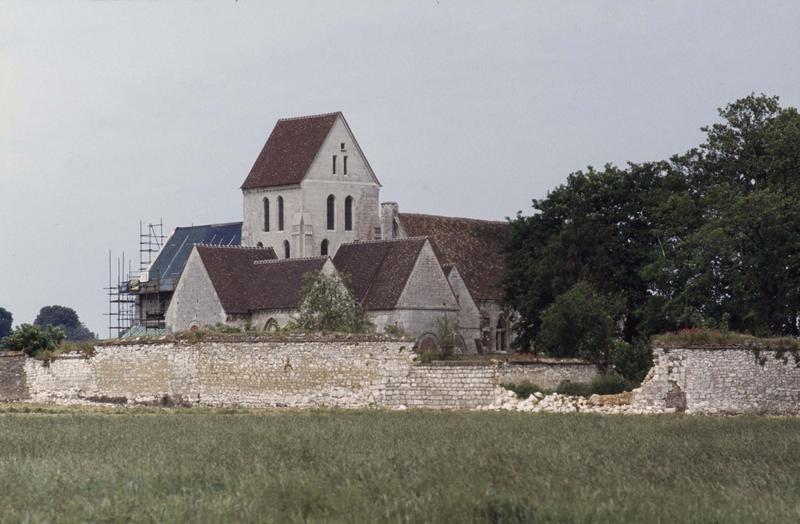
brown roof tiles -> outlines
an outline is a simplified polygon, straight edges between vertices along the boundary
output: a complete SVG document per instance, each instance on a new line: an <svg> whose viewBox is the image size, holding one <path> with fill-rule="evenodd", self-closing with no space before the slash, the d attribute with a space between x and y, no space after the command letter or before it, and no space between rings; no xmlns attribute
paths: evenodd
<svg viewBox="0 0 800 524"><path fill-rule="evenodd" d="M409 238L381 241L371 241L342 244L338 249L333 261L336 268L340 273L349 275L355 296L366 310L387 310L395 307L418 258L420 251L427 240L426 238Z"/></svg>
<svg viewBox="0 0 800 524"><path fill-rule="evenodd" d="M205 246L196 246L197 250L226 313L231 314L242 314L258 310L268 310L289 309L298 307L300 301L303 275L320 271L328 258L322 257L277 260L273 248L248 248Z"/></svg>
<svg viewBox="0 0 800 524"><path fill-rule="evenodd" d="M278 120L242 186L242 189L261 188L299 184L303 179L334 123L341 112L284 119Z"/></svg>
<svg viewBox="0 0 800 524"><path fill-rule="evenodd" d="M408 237L428 236L439 259L444 264L455 264L474 300L500 300L503 295L500 280L504 265L502 245L508 233L509 223L503 222L407 213L399 213L400 224Z"/></svg>

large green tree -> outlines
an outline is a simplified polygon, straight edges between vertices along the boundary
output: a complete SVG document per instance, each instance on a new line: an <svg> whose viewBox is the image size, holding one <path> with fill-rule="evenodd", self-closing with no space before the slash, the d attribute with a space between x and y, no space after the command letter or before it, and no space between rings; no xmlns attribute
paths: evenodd
<svg viewBox="0 0 800 524"><path fill-rule="evenodd" d="M703 129L707 139L696 148L666 160L573 173L544 199L533 201L534 214L516 216L506 251L505 293L507 305L520 313L521 320L516 327L521 348L528 348L540 331L543 313L557 298L583 279L604 295L619 297L623 306L619 318L622 337L629 341L661 331L693 326L723 326L756 334L798 334L800 307L800 216L797 206L800 190L800 117L794 108L781 108L776 97L751 95L720 109L721 121Z"/></svg>
<svg viewBox="0 0 800 524"><path fill-rule="evenodd" d="M71 308L59 305L43 306L34 321L34 325L42 327L53 326L61 329L65 334L68 341L76 341L91 340L97 338L95 334L88 329L80 320L76 312Z"/></svg>
<svg viewBox="0 0 800 524"><path fill-rule="evenodd" d="M2 339L11 333L11 328L13 320L12 314L4 308L0 307L0 339Z"/></svg>

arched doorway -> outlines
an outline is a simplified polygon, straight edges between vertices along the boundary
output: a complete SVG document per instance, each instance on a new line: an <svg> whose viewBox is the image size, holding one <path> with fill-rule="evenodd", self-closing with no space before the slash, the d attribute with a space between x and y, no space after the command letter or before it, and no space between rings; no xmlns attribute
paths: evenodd
<svg viewBox="0 0 800 524"><path fill-rule="evenodd" d="M417 343L417 348L419 353L423 353L427 352L434 353L438 353L439 349L438 338L432 333L425 333L418 338Z"/></svg>

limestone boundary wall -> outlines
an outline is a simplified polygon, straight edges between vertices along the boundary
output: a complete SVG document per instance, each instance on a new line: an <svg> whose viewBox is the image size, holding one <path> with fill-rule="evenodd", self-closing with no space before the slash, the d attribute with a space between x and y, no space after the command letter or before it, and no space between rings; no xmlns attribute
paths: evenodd
<svg viewBox="0 0 800 524"><path fill-rule="evenodd" d="M596 365L578 360L568 359L558 360L548 359L531 362L523 362L511 364L503 364L498 369L500 384L516 384L527 382L549 390L554 390L563 382L588 383L601 375Z"/></svg>
<svg viewBox="0 0 800 524"><path fill-rule="evenodd" d="M641 388L634 391L633 407L655 411L683 411L691 413L770 414L800 414L800 370L789 353L783 358L775 358L780 355L774 350L759 349L759 357L763 365L757 361L754 349L749 347L708 347L704 348L654 348L654 364Z"/></svg>
<svg viewBox="0 0 800 524"><path fill-rule="evenodd" d="M0 351L0 401L10 401L23 400L28 398L28 393L26 384L25 365L27 358L22 352L12 352Z"/></svg>
<svg viewBox="0 0 800 524"><path fill-rule="evenodd" d="M312 337L304 339L295 337L215 338L194 343L178 340L98 344L92 357L77 353L61 355L46 363L20 354L4 354L0 360L0 401L27 401L61 404L105 403L110 404L197 405L209 406L387 408L417 407L439 409L457 408L468 409L490 406L503 394L500 384L545 373L554 380L580 381L586 374L575 370L589 365L570 362L561 367L556 363L527 364L517 373L514 364L450 361L421 364L412 349L412 342L378 337Z"/></svg>

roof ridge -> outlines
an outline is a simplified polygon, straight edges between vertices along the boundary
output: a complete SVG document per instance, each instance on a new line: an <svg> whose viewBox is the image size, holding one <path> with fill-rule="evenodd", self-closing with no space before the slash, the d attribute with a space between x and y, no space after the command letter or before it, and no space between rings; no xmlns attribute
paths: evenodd
<svg viewBox="0 0 800 524"><path fill-rule="evenodd" d="M265 263L277 263L290 262L309 261L313 261L324 260L330 258L327 256L311 256L307 257L285 258L268 259L262 262Z"/></svg>
<svg viewBox="0 0 800 524"><path fill-rule="evenodd" d="M480 219L476 218L464 217L459 217L440 215L436 215L421 213L417 213L399 212L398 214L402 219L402 215L409 215L425 217L437 218L441 218L455 220L463 220L467 221L487 223L502 224L507 224L507 221L499 220Z"/></svg>
<svg viewBox="0 0 800 524"><path fill-rule="evenodd" d="M419 236L385 239L361 240L353 241L340 244L340 247L347 245L358 245L379 243L398 242L416 241L423 240L430 240L430 236L426 235L419 235Z"/></svg>
<svg viewBox="0 0 800 524"><path fill-rule="evenodd" d="M318 118L342 114L342 111L337 111L333 112L316 114L300 116L280 118L279 117L278 122L298 120L303 119Z"/></svg>
<svg viewBox="0 0 800 524"><path fill-rule="evenodd" d="M250 250L264 250L262 251L272 250L274 253L274 248L271 246L264 246L260 247L256 246L234 245L212 244L199 243L195 243L194 246L210 248L219 249L227 249Z"/></svg>
<svg viewBox="0 0 800 524"><path fill-rule="evenodd" d="M211 227L230 226L242 224L244 223L241 221L237 221L233 222L216 223L202 224L195 224L188 226L176 226L175 229L189 229L203 227Z"/></svg>

